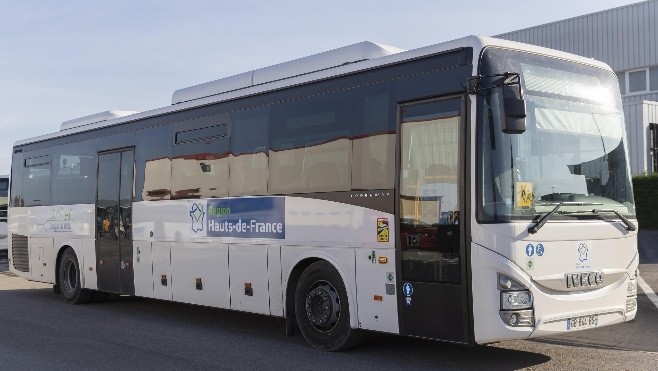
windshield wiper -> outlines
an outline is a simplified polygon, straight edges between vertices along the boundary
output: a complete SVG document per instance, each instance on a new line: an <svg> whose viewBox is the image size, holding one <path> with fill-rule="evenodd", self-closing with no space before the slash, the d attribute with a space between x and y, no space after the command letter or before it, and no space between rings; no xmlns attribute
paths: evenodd
<svg viewBox="0 0 658 371"><path fill-rule="evenodd" d="M528 232L531 234L534 234L547 222L548 218L558 211L563 205L568 206L576 206L597 205L601 205L601 203L585 202L564 201L557 203L555 207L549 212L540 217L534 226L528 228ZM545 203L541 205L551 205L554 203ZM613 211L612 209L608 211Z"/></svg>
<svg viewBox="0 0 658 371"><path fill-rule="evenodd" d="M566 202L564 200L563 202L559 202L551 211L545 214L538 220L534 226L528 228L528 231L530 234L534 234L545 224L549 217L559 210L561 206Z"/></svg>
<svg viewBox="0 0 658 371"><path fill-rule="evenodd" d="M602 213L613 213L618 217L619 217L622 222L626 227L627 231L635 231L636 227L625 217L615 209L594 209L590 211L595 214Z"/></svg>
<svg viewBox="0 0 658 371"><path fill-rule="evenodd" d="M597 205L601 205L601 203L585 202L572 202L564 201L556 204L556 206L549 212L540 217L536 224L528 228L528 232L532 234L536 233L547 221L554 213L558 212L563 205L568 206L580 206ZM590 212L594 214L607 213L614 213L622 222L626 227L627 231L635 231L636 227L625 217L615 209L594 209L588 210L575 211L571 213L577 213ZM546 203L542 205L548 205L551 203Z"/></svg>

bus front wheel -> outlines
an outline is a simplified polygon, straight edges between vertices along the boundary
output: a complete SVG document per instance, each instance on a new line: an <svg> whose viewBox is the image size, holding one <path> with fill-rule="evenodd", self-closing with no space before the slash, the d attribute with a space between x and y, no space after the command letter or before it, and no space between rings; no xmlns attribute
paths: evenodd
<svg viewBox="0 0 658 371"><path fill-rule="evenodd" d="M295 293L295 315L300 331L309 344L318 349L328 351L334 351L348 349L358 344L362 336L359 330L350 328L350 316L346 288L338 271L329 263L325 261L317 261L308 266L301 275Z"/></svg>
<svg viewBox="0 0 658 371"><path fill-rule="evenodd" d="M79 264L75 253L72 248L67 248L62 255L60 260L58 273L60 290L65 300L73 304L80 304L87 303L93 299L93 291L82 288L81 281L81 272L79 268Z"/></svg>

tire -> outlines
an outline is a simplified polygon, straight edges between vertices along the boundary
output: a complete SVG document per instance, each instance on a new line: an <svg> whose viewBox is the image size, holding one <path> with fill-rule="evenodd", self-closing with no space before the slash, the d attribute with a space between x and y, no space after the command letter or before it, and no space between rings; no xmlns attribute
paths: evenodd
<svg viewBox="0 0 658 371"><path fill-rule="evenodd" d="M81 283L81 272L76 254L71 248L67 248L62 255L59 265L58 274L61 293L65 300L73 304L82 304L90 302L94 296L94 292L91 290L83 289Z"/></svg>
<svg viewBox="0 0 658 371"><path fill-rule="evenodd" d="M300 331L309 344L317 349L327 351L335 351L348 349L355 346L361 341L362 335L361 331L351 328L348 297L345 286L339 273L331 264L325 261L317 261L306 268L301 275L295 291L295 315Z"/></svg>

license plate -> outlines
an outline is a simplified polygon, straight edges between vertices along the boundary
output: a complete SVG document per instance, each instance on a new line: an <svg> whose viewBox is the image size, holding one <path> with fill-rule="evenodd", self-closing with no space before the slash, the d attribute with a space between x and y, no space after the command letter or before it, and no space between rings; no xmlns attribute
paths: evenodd
<svg viewBox="0 0 658 371"><path fill-rule="evenodd" d="M566 323L567 331L573 330L577 330L591 328L598 326L598 315L589 315L587 316L583 316L571 318L566 319Z"/></svg>

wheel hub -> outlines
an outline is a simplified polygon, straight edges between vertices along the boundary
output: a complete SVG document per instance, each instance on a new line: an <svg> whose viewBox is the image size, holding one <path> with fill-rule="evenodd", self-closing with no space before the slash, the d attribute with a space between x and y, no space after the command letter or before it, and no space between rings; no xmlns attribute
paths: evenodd
<svg viewBox="0 0 658 371"><path fill-rule="evenodd" d="M322 331L327 331L332 329L338 321L340 314L340 300L334 287L327 282L323 282L311 289L306 296L306 310L308 319L315 328Z"/></svg>

